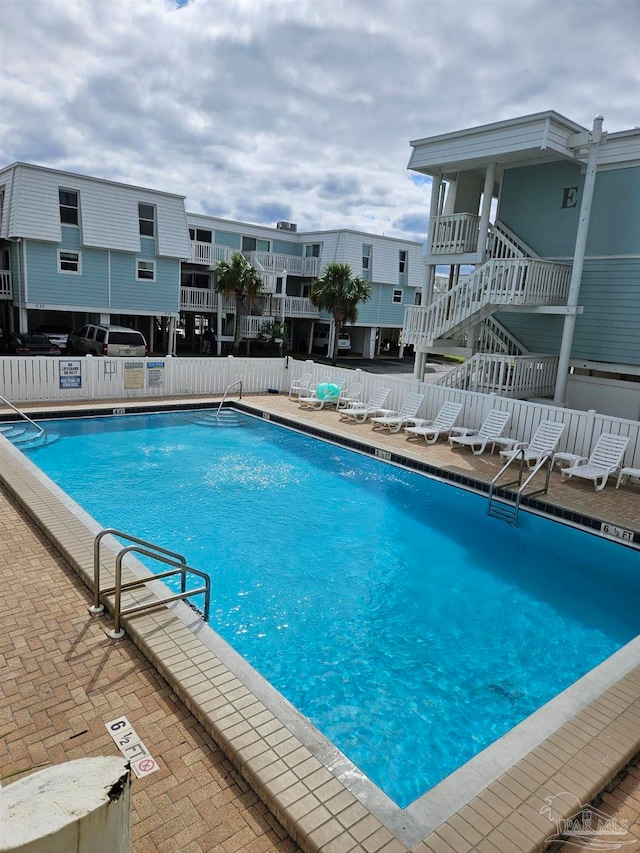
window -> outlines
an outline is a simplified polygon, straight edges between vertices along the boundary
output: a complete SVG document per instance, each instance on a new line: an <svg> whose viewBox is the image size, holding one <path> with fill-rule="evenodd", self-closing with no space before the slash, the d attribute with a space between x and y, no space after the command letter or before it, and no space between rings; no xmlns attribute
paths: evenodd
<svg viewBox="0 0 640 853"><path fill-rule="evenodd" d="M402 304L403 300L403 289L393 289L392 303Z"/></svg>
<svg viewBox="0 0 640 853"><path fill-rule="evenodd" d="M305 246L305 257L309 257L318 258L320 257L320 252L321 244L316 243L314 244L309 244Z"/></svg>
<svg viewBox="0 0 640 853"><path fill-rule="evenodd" d="M399 250L399 276L398 283L403 286L406 282L407 262L407 250Z"/></svg>
<svg viewBox="0 0 640 853"><path fill-rule="evenodd" d="M139 230L140 236L151 237L155 237L155 206L149 204L139 203L138 207L139 211Z"/></svg>
<svg viewBox="0 0 640 853"><path fill-rule="evenodd" d="M270 251L270 241L258 239L253 237L242 236L242 252L266 251L265 252Z"/></svg>
<svg viewBox="0 0 640 853"><path fill-rule="evenodd" d="M79 215L78 192L69 190L59 189L60 220L62 225L72 225L77 226L79 223Z"/></svg>
<svg viewBox="0 0 640 853"><path fill-rule="evenodd" d="M181 285L184 287L192 287L206 289L210 289L210 276L208 273L204 273L187 270L181 272Z"/></svg>
<svg viewBox="0 0 640 853"><path fill-rule="evenodd" d="M371 263L372 247L371 245L363 244L362 249L362 279L367 282L371 280Z"/></svg>
<svg viewBox="0 0 640 853"><path fill-rule="evenodd" d="M60 250L59 248L58 253L58 272L70 274L82 274L81 256L80 252Z"/></svg>
<svg viewBox="0 0 640 853"><path fill-rule="evenodd" d="M416 289L414 293L414 305L419 306L422 304L422 292L420 289Z"/></svg>
<svg viewBox="0 0 640 853"><path fill-rule="evenodd" d="M155 261L143 260L137 260L137 280L144 280L155 281Z"/></svg>
<svg viewBox="0 0 640 853"><path fill-rule="evenodd" d="M213 234L211 230L189 228L190 239L194 241L212 244L213 240Z"/></svg>

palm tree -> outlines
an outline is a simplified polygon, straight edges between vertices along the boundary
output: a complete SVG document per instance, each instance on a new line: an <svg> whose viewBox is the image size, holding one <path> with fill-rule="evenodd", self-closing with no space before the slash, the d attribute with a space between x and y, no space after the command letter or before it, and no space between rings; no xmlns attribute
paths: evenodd
<svg viewBox="0 0 640 853"><path fill-rule="evenodd" d="M322 276L315 281L310 296L311 302L319 309L328 311L333 315L335 323L335 331L333 345L332 364L336 364L338 352L339 335L346 322L353 323L357 320L358 312L358 303L367 301L371 295L371 286L359 277L353 277L351 266L346 263L333 262L328 264L325 268Z"/></svg>
<svg viewBox="0 0 640 853"><path fill-rule="evenodd" d="M250 265L241 253L234 253L230 261L219 261L214 268L216 289L225 295L234 297L236 305L236 311L234 329L233 355L237 356L239 351L240 337L240 316L242 304L246 298L248 305L248 313L251 314L253 300L260 291L262 286L262 280L256 269ZM249 354L249 341L247 341L247 354Z"/></svg>

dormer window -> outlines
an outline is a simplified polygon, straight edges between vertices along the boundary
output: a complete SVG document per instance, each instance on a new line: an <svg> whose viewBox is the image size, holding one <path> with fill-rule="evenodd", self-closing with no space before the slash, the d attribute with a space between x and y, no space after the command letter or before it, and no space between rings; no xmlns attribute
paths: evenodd
<svg viewBox="0 0 640 853"><path fill-rule="evenodd" d="M155 237L155 206L153 205L143 203L139 203L138 207L139 211L139 230L140 236L147 237Z"/></svg>
<svg viewBox="0 0 640 853"><path fill-rule="evenodd" d="M61 225L68 225L77 226L79 223L79 201L78 192L69 190L59 189L59 199L60 219Z"/></svg>

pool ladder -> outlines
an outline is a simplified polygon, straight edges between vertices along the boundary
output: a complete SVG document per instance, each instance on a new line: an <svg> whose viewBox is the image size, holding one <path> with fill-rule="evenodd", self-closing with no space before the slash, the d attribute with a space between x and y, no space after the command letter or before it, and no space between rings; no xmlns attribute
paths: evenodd
<svg viewBox="0 0 640 853"><path fill-rule="evenodd" d="M545 484L542 488L529 492L526 497L547 493L553 461L553 454L542 457L529 474L526 480L522 483L524 472L524 457L525 449L520 449L517 454L511 457L491 481L488 500L487 514L513 525L517 524L521 500L527 487L539 471L546 466ZM502 476L517 459L519 463L519 471L517 479L506 483L498 484ZM511 503L502 496L496 496L495 492L496 488L505 489L515 485L517 488L515 502Z"/></svg>
<svg viewBox="0 0 640 853"><path fill-rule="evenodd" d="M113 613L114 617L114 628L107 634L113 639L120 639L125 633L121 626L121 617L158 607L174 601L204 594L204 610L201 614L205 622L208 622L210 605L210 577L203 572L188 566L184 556L114 528L108 528L98 533L94 540L94 572L93 603L89 610L92 615L101 615L104 611L104 606L101 602L101 596L114 593ZM122 609L122 590L143 586L152 581L163 579L177 574L181 577L181 592L165 598L158 598L149 602ZM125 556L132 551L173 567L172 569L144 578L122 583L122 562ZM109 534L134 544L123 546L116 555L115 570L115 586L100 589L100 547L102 539ZM186 590L187 574L191 574L203 579L205 585L199 589Z"/></svg>

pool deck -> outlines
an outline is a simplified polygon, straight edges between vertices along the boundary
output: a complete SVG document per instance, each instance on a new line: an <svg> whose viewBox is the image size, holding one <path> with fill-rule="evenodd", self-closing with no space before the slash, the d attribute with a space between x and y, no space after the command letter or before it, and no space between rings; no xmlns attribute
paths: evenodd
<svg viewBox="0 0 640 853"><path fill-rule="evenodd" d="M158 773L133 782L133 851L293 851L298 848L325 853L427 851L442 853L537 851L554 832L554 824L540 812L546 798L567 791L585 805L609 785L599 808L632 823L624 840L640 843L640 772L630 763L640 752L640 668L628 655L620 677L505 772L496 771L494 780L423 837L411 840L391 821L384 822L346 786L337 766L331 769L240 679L199 633L199 621L179 607L159 609L126 619L127 637L114 642L104 637L111 619L94 619L86 613L93 573L92 550L95 527L4 440L0 441L0 522L4 535L0 562L3 633L0 643L0 732L0 776L15 778L38 765L115 751L103 723L125 713L162 767ZM499 467L499 456L453 453L444 442L429 446L340 421L335 412L303 410L282 396L245 397L243 405L338 436L408 457L487 483ZM601 494L584 482L563 483L554 471L547 502L640 532L640 487L609 484ZM110 401L103 409L139 404L140 400ZM103 559L103 574L112 575L112 563ZM24 406L30 417L42 407Z"/></svg>

